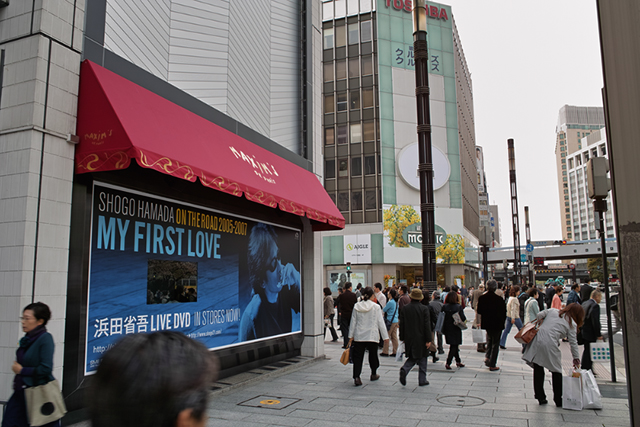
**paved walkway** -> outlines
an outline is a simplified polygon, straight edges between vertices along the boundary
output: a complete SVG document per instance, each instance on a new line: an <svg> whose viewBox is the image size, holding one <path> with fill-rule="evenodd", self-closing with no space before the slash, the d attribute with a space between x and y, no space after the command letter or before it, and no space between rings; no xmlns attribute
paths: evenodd
<svg viewBox="0 0 640 427"><path fill-rule="evenodd" d="M271 426L348 427L360 424L370 426L440 426L506 426L529 427L556 425L581 427L600 426L630 426L629 410L625 384L608 385L606 375L598 375L605 407L601 410L568 411L554 406L551 398L552 394L549 373L545 386L550 404L541 407L533 397L532 371L521 359L520 345L514 340L515 327L507 342L508 349L500 351L498 364L501 369L491 373L483 364L484 354L476 351L471 339L471 330L465 331L461 351L462 360L466 367L449 371L444 369L444 356L435 364L429 363L428 372L429 386L418 387L417 368L407 377L407 386L402 386L398 380L401 363L391 358L381 358L380 380L374 382L368 381L370 372L366 360L362 376L363 386L355 387L352 378L352 365L343 366L339 361L342 350L339 343L325 342L326 359L299 358L222 380L214 391L209 407L209 419L207 426L233 426L244 427ZM618 375L618 381L624 381L624 375Z"/></svg>

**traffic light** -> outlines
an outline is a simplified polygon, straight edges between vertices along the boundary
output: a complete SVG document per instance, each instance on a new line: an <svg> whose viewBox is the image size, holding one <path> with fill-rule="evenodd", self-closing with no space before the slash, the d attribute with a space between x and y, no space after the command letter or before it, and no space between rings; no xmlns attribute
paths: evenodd
<svg viewBox="0 0 640 427"><path fill-rule="evenodd" d="M350 272L351 270L351 262L347 262L346 264L346 268L347 272Z"/></svg>
<svg viewBox="0 0 640 427"><path fill-rule="evenodd" d="M588 194L591 199L600 198L606 198L611 187L610 180L607 176L609 169L609 163L607 158L603 157L593 157L587 163L587 174Z"/></svg>
<svg viewBox="0 0 640 427"><path fill-rule="evenodd" d="M553 242L555 243L553 244L558 245L566 245L567 241L565 240L557 240Z"/></svg>

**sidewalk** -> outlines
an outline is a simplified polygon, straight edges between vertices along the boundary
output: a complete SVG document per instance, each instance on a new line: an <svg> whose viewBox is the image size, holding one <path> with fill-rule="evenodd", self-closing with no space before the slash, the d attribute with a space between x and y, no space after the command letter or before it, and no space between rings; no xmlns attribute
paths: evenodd
<svg viewBox="0 0 640 427"><path fill-rule="evenodd" d="M407 386L402 386L398 380L401 363L392 358L381 358L380 380L370 383L367 356L362 374L363 386L355 387L352 378L352 365L344 366L338 361L342 352L341 343L325 342L326 359L297 358L280 364L222 380L212 393L207 426L232 426L245 427L272 426L347 427L360 424L371 426L407 426L450 425L458 427L499 426L531 427L557 425L581 427L600 426L630 426L629 410L625 383L618 382L612 392L604 392L610 377L604 374L597 376L603 396L603 410L570 411L555 407L551 398L552 394L549 373L545 387L550 403L541 407L533 396L532 370L521 359L521 346L514 340L515 328L511 333L507 342L507 350L500 350L498 364L500 371L491 372L483 365L484 353L477 353L469 329L463 332L463 344L460 351L462 360L466 367L449 371L444 368L445 355L440 355L440 362L428 365L428 386L418 387L417 368L407 377ZM625 389L624 398L614 391ZM473 317L473 312L468 310L467 317ZM618 374L618 381L626 379ZM81 422L77 427L89 425Z"/></svg>

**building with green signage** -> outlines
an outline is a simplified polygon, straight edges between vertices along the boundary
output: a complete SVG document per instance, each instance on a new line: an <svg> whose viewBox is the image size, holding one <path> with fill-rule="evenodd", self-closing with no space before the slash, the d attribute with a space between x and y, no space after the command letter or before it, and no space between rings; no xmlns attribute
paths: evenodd
<svg viewBox="0 0 640 427"><path fill-rule="evenodd" d="M323 233L323 261L326 283L335 290L347 279L345 264L350 261L352 268L350 278L353 283L371 286L375 282L404 282L411 284L422 280L421 226L420 221L414 62L413 57L413 30L410 0L337 0L323 2L323 118L325 173L325 188L345 218L347 225L344 230ZM434 172L437 272L439 284L449 285L459 282L469 286L478 283L480 218L472 82L450 5L427 3L430 75L429 79Z"/></svg>

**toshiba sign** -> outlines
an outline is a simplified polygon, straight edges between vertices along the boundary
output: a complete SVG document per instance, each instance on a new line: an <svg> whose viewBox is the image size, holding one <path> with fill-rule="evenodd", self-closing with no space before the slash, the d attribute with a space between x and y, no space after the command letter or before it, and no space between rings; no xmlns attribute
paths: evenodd
<svg viewBox="0 0 640 427"><path fill-rule="evenodd" d="M402 10L410 14L412 10L412 0L386 0L386 7L388 8L392 7L397 10ZM440 8L436 6L431 5L427 5L426 10L427 16L437 19L448 20L448 16L445 8Z"/></svg>

